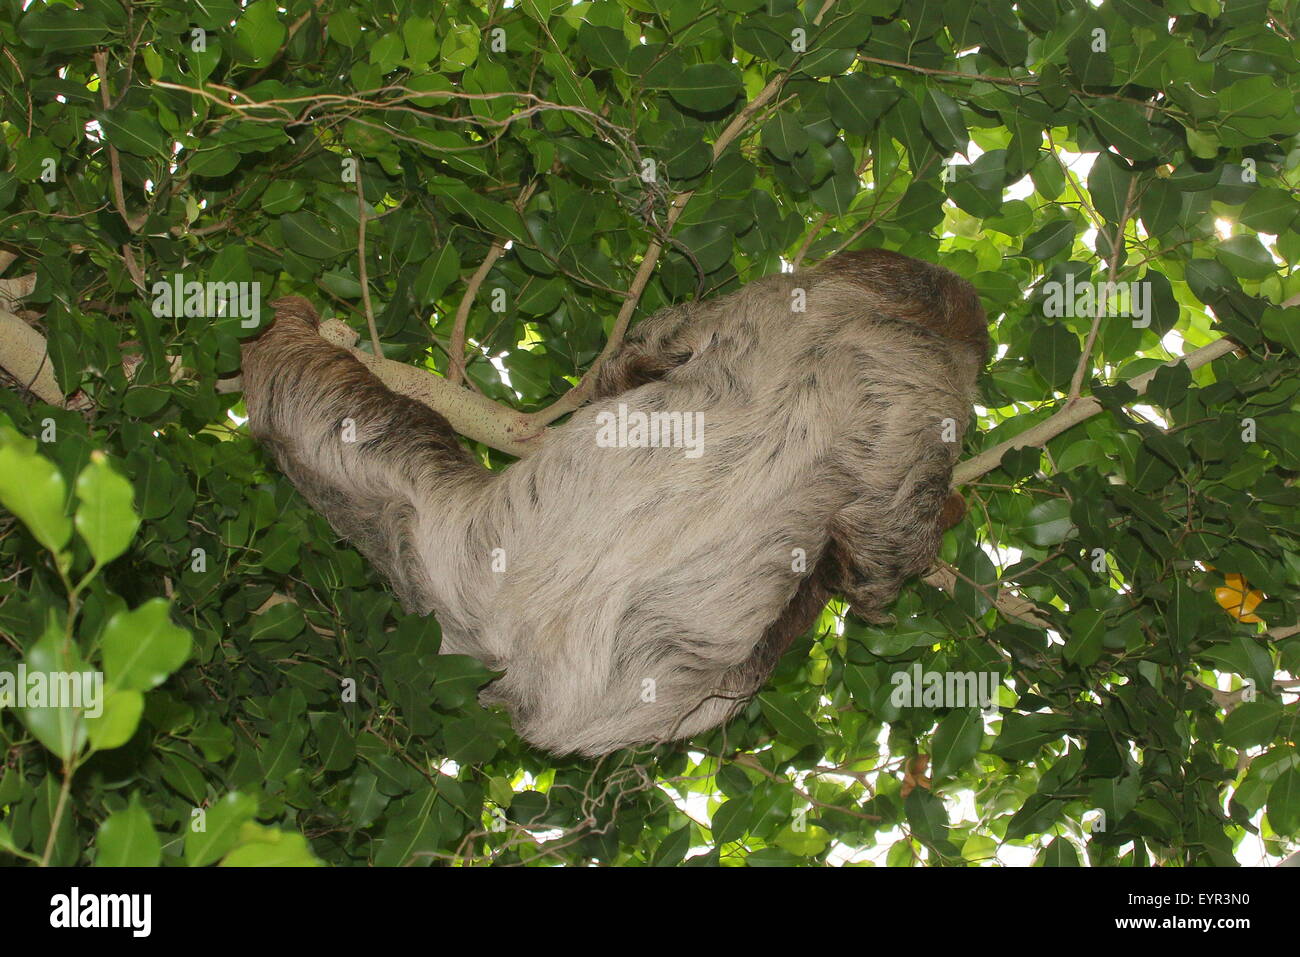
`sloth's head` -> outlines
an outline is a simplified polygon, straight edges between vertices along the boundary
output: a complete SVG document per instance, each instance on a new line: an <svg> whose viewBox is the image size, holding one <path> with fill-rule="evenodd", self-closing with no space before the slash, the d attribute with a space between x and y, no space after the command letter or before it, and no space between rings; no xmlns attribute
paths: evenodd
<svg viewBox="0 0 1300 957"><path fill-rule="evenodd" d="M841 253L818 264L813 271L818 279L855 285L871 299L869 306L874 313L913 322L944 341L966 347L965 351L976 359L980 368L987 362L990 346L986 316L974 287L966 280L946 268L892 251L877 249Z"/></svg>

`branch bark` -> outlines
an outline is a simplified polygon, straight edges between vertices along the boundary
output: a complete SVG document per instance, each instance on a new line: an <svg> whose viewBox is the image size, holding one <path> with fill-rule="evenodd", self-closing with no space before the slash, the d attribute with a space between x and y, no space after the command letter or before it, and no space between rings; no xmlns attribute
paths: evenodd
<svg viewBox="0 0 1300 957"><path fill-rule="evenodd" d="M20 384L38 397L41 401L54 406L64 406L64 397L56 379L48 354L46 340L38 331L7 310L0 309L0 366Z"/></svg>
<svg viewBox="0 0 1300 957"><path fill-rule="evenodd" d="M325 339L346 349L393 391L421 402L446 417L454 430L462 435L509 454L522 457L535 451L544 437L532 430L526 416L483 396L453 384L447 379L415 366L367 353L355 348L357 333L340 320L329 320L321 325L320 332Z"/></svg>

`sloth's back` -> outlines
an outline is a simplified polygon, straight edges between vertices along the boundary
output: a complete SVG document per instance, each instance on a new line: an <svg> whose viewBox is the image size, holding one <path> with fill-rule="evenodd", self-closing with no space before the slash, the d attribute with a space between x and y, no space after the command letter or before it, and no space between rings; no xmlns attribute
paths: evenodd
<svg viewBox="0 0 1300 957"><path fill-rule="evenodd" d="M784 328L745 326L751 317L737 309L699 356L663 379L580 410L538 454L511 467L496 486L499 513L506 570L497 574L483 631L507 672L493 694L511 707L519 732L540 746L595 754L640 741L682 737L718 724L758 688L740 686L765 679L772 663L754 668L755 650L823 557L837 514L864 495L876 495L881 516L888 514L917 457L931 454L941 418L966 421L970 388L956 364L931 338L899 323L831 310L797 317ZM690 416L702 425L698 447L609 445L609 437L636 439L620 427L638 414Z"/></svg>

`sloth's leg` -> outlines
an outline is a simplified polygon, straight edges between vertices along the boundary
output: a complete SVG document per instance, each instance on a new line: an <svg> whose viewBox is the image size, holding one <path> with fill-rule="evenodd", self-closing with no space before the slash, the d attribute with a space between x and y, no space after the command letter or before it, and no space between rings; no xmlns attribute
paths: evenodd
<svg viewBox="0 0 1300 957"><path fill-rule="evenodd" d="M487 474L461 446L446 419L424 405L390 391L354 357L318 336L318 315L306 299L291 297L275 301L276 320L260 338L244 346L242 376L251 432L310 503L391 581L399 598L410 611L430 611L430 576L418 546L434 524L455 521L465 509L456 509L456 492L485 481Z"/></svg>

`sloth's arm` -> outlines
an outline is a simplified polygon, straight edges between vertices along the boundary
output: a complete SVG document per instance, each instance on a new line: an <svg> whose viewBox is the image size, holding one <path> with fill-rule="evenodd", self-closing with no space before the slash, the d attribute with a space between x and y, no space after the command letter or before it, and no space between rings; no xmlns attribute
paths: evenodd
<svg viewBox="0 0 1300 957"><path fill-rule="evenodd" d="M401 602L410 610L428 611L429 576L417 547L416 530L442 498L450 500L453 489L482 479L485 473L461 446L445 418L424 405L390 391L354 357L318 336L318 315L305 299L291 297L275 301L276 320L260 338L244 346L242 376L251 432L310 503L343 536L350 540L392 583Z"/></svg>
<svg viewBox="0 0 1300 957"><path fill-rule="evenodd" d="M871 489L842 510L837 516L831 533L841 562L841 579L838 590L848 599L856 614L868 620L883 620L883 609L891 603L906 580L927 570L938 553L944 531L962 517L955 510L950 489L952 466L948 450L937 440L923 447L892 495Z"/></svg>
<svg viewBox="0 0 1300 957"><path fill-rule="evenodd" d="M649 382L661 379L674 368L683 364L693 356L700 331L696 326L697 308L691 303L663 309L639 323L625 338L618 348L601 366L596 375L593 399L597 400L621 394Z"/></svg>

